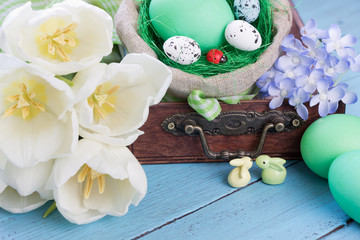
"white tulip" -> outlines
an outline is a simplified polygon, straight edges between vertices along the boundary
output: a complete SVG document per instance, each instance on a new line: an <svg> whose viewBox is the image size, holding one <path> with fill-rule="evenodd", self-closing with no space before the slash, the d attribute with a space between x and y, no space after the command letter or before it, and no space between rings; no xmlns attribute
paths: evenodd
<svg viewBox="0 0 360 240"><path fill-rule="evenodd" d="M106 12L99 8L80 0L65 0L64 2L58 3L47 9L34 11L31 7L31 3L29 2L9 13L2 25L2 40L0 40L0 46L5 52L21 59L43 67L57 75L64 75L78 71L100 62L103 57L111 53L113 45L112 38L113 20Z"/></svg>
<svg viewBox="0 0 360 240"><path fill-rule="evenodd" d="M46 190L45 185L50 175L54 161L51 160L44 163L40 163L32 167L26 168L20 168L14 165L9 161L6 160L6 156L2 153L0 155L0 207L12 213L24 213L35 209L41 206L49 200L54 198L51 190Z"/></svg>
<svg viewBox="0 0 360 240"><path fill-rule="evenodd" d="M101 218L106 215L121 216L127 213L130 204L137 205L145 195L147 190L147 179L142 167L128 148L119 146L113 146L100 143L92 140L83 139L79 141L77 150L70 156L66 158L60 158L55 161L54 168L47 187L54 190L54 196L57 208L64 217L72 223L83 224L91 222Z"/></svg>
<svg viewBox="0 0 360 240"><path fill-rule="evenodd" d="M74 110L71 110L74 99L73 94L69 86L64 82L58 79L51 73L37 67L1 53L0 55L0 136L0 148L11 162L19 167L30 167L55 157L70 153L75 149L78 139L78 123L77 116Z"/></svg>
<svg viewBox="0 0 360 240"><path fill-rule="evenodd" d="M73 80L74 85L72 88L79 103L75 106L79 116L80 127L80 135L84 137L110 144L126 146L134 142L142 132L138 130L145 122L148 116L149 110L149 106L159 103L169 87L172 78L171 71L162 63L156 59L145 54L127 54L121 63L113 63L109 65L99 64L78 73Z"/></svg>

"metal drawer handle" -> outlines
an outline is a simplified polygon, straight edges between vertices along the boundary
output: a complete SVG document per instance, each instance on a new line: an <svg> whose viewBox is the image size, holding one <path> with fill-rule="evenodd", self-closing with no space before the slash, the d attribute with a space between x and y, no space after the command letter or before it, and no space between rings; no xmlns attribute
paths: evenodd
<svg viewBox="0 0 360 240"><path fill-rule="evenodd" d="M266 136L268 132L288 132L298 128L304 124L304 121L293 111L284 112L275 110L271 110L263 113L259 113L254 111L245 112L241 111L224 112L212 121L207 120L195 112L183 114L176 114L164 120L161 125L164 130L173 134L174 135L184 135L195 136L199 135L204 153L209 159L218 159L229 160L234 158L249 157L254 158L260 155L264 146ZM214 135L221 135L230 136L246 134L253 134L261 132L261 134L256 150L247 152L248 151L239 150L234 152L225 150L218 153L211 151L207 140L205 134Z"/></svg>
<svg viewBox="0 0 360 240"><path fill-rule="evenodd" d="M220 159L227 160L235 158L249 156L247 157L254 158L260 155L262 151L265 141L266 136L268 132L268 130L275 127L276 132L280 132L284 130L284 124L282 123L276 123L278 124L271 123L267 123L264 127L258 144L256 150L251 152L247 152L245 151L239 150L235 152L230 151L226 151L226 150L218 153L211 151L211 150L206 139L203 129L199 126L187 125L185 127L185 132L190 135L194 133L198 133L201 141L202 147L206 156L211 159Z"/></svg>

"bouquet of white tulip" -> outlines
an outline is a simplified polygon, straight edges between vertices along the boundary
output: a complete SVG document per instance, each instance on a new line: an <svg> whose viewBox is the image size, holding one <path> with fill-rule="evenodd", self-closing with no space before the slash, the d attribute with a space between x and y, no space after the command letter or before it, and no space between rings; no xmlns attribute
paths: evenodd
<svg viewBox="0 0 360 240"><path fill-rule="evenodd" d="M49 200L54 199L58 209L65 218L74 223L81 224L92 222L106 215L120 216L126 213L130 204L137 205L145 195L147 190L147 181L144 171L135 157L126 146L132 144L142 133L139 129L147 119L149 106L159 103L171 82L171 73L163 63L147 55L141 54L129 54L119 63L100 63L101 59L111 53L113 46L112 38L113 26L112 18L103 10L80 0L65 0L47 9L34 11L28 3L12 11L5 19L0 30L0 47L3 51L0 56L0 207L15 213L28 212L42 205ZM76 74L71 81L64 80L63 75Z"/></svg>

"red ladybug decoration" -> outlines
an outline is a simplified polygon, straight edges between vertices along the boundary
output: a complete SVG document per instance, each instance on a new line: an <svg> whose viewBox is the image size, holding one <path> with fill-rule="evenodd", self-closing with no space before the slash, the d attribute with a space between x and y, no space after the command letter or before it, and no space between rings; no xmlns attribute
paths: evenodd
<svg viewBox="0 0 360 240"><path fill-rule="evenodd" d="M227 62L227 58L223 53L222 51L215 49L211 49L207 54L207 60L215 64L223 63Z"/></svg>

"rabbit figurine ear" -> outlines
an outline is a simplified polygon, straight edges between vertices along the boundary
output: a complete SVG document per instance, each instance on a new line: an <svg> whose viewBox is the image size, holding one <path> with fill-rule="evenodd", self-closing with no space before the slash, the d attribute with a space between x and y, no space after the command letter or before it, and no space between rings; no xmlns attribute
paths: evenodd
<svg viewBox="0 0 360 240"><path fill-rule="evenodd" d="M287 161L281 158L271 158L271 162L274 163L278 164L280 166L284 165L286 162Z"/></svg>
<svg viewBox="0 0 360 240"><path fill-rule="evenodd" d="M234 159L229 162L230 165L238 167L244 165L247 161L251 161L251 158L249 157L244 157L242 158Z"/></svg>
<svg viewBox="0 0 360 240"><path fill-rule="evenodd" d="M284 171L285 170L283 166L276 163L270 162L269 167L274 170L279 171Z"/></svg>

